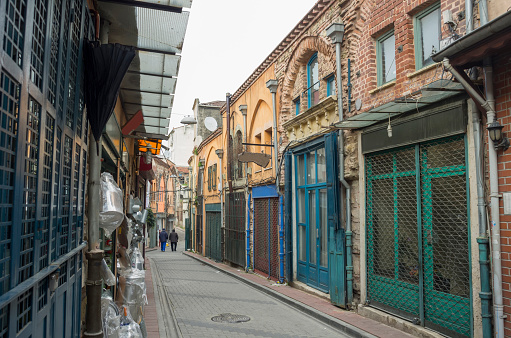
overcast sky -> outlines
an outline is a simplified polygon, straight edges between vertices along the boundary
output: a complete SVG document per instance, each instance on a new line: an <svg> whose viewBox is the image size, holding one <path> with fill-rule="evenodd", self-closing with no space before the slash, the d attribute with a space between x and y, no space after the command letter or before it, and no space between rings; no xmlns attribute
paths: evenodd
<svg viewBox="0 0 511 338"><path fill-rule="evenodd" d="M224 100L227 92L234 93L253 72L314 5L317 0L194 0L192 6L184 43L174 102L170 124L171 128L181 126L180 122L184 115L191 115L194 99L199 98L200 102Z"/></svg>

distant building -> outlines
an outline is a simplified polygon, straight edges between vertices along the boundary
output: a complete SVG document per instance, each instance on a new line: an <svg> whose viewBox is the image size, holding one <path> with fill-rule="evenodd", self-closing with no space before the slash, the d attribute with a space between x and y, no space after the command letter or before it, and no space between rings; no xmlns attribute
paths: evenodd
<svg viewBox="0 0 511 338"><path fill-rule="evenodd" d="M211 134L216 128L209 128L213 130L208 129L205 123L205 119L208 117L211 117L215 119L217 128L222 127L222 118L220 113L220 109L225 103L225 101L213 101L204 103L200 103L199 99L195 98L193 106L194 117L198 123L194 127L194 146L197 146Z"/></svg>
<svg viewBox="0 0 511 338"><path fill-rule="evenodd" d="M170 159L175 165L180 166L188 166L187 162L192 153L194 145L193 146L194 132L193 127L189 125L184 125L180 127L173 128L169 135Z"/></svg>

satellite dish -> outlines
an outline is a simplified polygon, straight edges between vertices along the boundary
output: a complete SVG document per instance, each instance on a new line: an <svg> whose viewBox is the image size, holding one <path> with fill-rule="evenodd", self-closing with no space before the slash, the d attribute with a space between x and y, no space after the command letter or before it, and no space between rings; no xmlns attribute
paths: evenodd
<svg viewBox="0 0 511 338"><path fill-rule="evenodd" d="M206 117L204 120L204 124L207 130L208 129L210 131L214 131L217 129L218 125L216 120L212 117Z"/></svg>

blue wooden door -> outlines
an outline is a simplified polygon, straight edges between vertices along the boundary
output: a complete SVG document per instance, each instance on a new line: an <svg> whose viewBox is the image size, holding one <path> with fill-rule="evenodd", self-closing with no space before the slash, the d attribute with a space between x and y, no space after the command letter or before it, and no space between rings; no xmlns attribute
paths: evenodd
<svg viewBox="0 0 511 338"><path fill-rule="evenodd" d="M346 271L345 238L345 229L341 227L340 216L340 200L342 197L340 193L338 175L339 175L338 164L337 133L332 133L325 136L326 169L327 183L327 202L328 224L328 232L329 236L328 243L329 269L329 290L331 302L338 306L346 306Z"/></svg>
<svg viewBox="0 0 511 338"><path fill-rule="evenodd" d="M296 173L297 198L296 198L298 250L297 279L324 292L329 292L328 234L328 210L326 160L326 154L323 144L319 144L315 149L296 155Z"/></svg>

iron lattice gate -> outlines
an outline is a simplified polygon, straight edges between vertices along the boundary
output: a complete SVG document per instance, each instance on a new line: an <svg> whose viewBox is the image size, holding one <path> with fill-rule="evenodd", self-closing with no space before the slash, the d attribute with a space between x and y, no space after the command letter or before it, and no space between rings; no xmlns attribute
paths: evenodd
<svg viewBox="0 0 511 338"><path fill-rule="evenodd" d="M221 212L206 211L206 244L205 246L206 256L211 258L217 261L222 261L221 233Z"/></svg>
<svg viewBox="0 0 511 338"><path fill-rule="evenodd" d="M462 135L456 137L366 156L367 197L368 293L370 304L393 312L452 336L469 336L471 332L471 310L469 252L468 198L465 141Z"/></svg>
<svg viewBox="0 0 511 338"><path fill-rule="evenodd" d="M246 208L245 192L234 192L236 193L227 194L226 207L225 244L225 259L230 262L242 267L245 266L245 228L246 218L245 214Z"/></svg>
<svg viewBox="0 0 511 338"><path fill-rule="evenodd" d="M254 200L254 268L274 278L279 278L279 249L278 245L279 239L278 224L279 198L259 198Z"/></svg>
<svg viewBox="0 0 511 338"><path fill-rule="evenodd" d="M203 211L203 198L202 196L198 196L197 200L196 215L196 246L195 248L196 252L202 253L203 251Z"/></svg>

